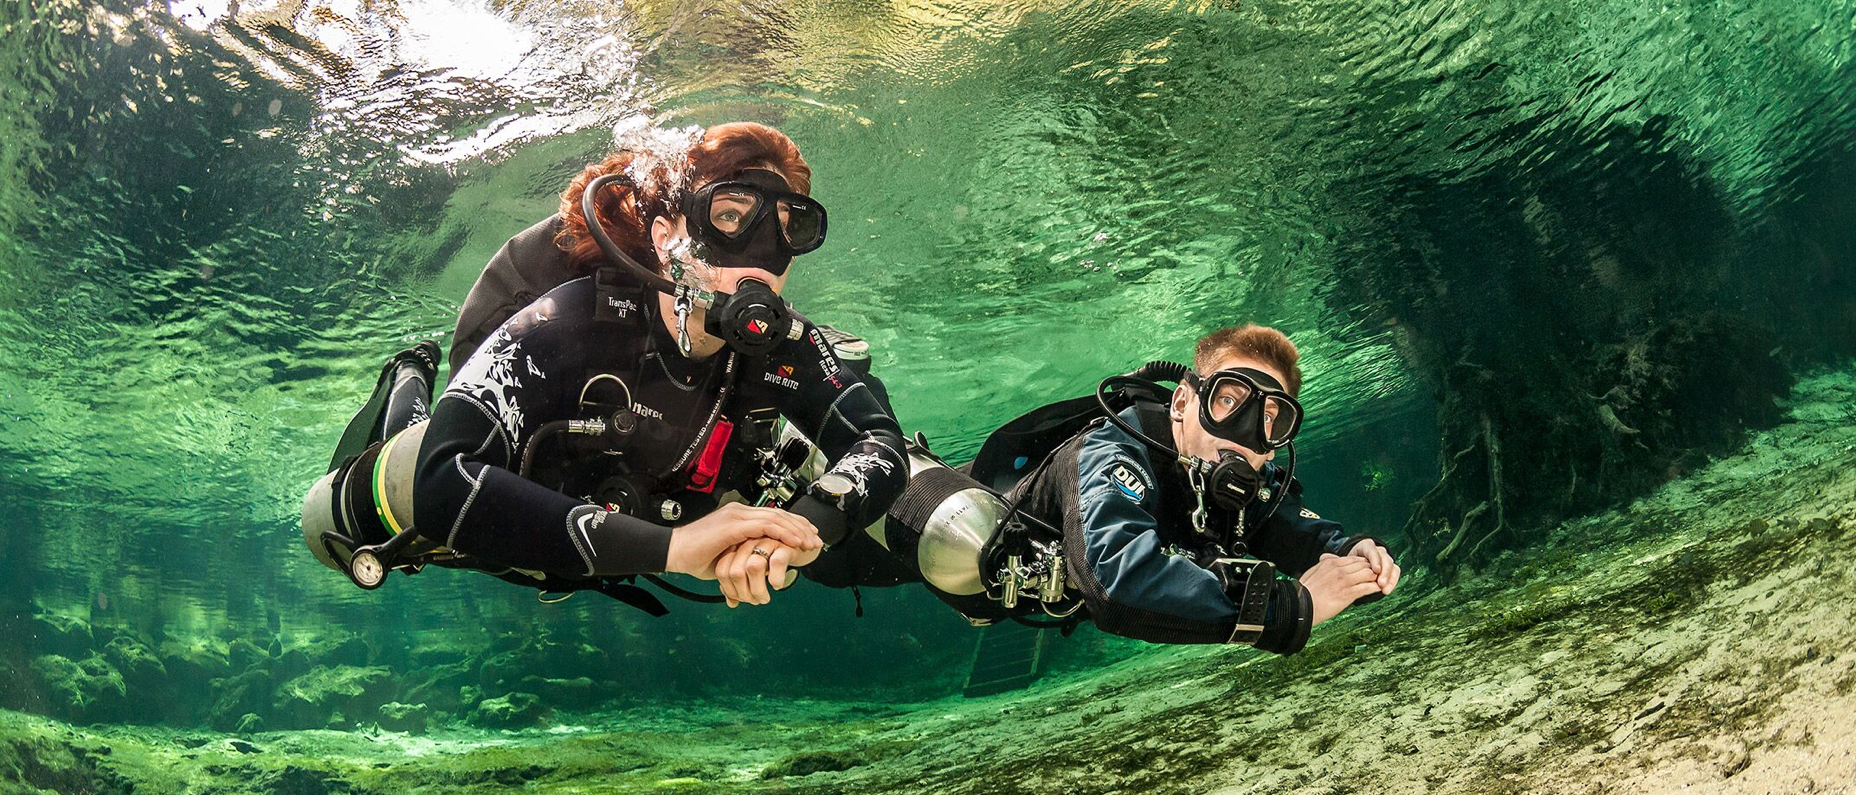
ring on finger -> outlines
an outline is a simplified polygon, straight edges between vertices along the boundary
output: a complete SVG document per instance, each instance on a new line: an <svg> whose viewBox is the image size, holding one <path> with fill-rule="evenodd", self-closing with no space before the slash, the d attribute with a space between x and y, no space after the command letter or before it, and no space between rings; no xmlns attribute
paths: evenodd
<svg viewBox="0 0 1856 795"><path fill-rule="evenodd" d="M763 547L756 546L751 550L750 554L757 555L770 559L770 554Z"/></svg>

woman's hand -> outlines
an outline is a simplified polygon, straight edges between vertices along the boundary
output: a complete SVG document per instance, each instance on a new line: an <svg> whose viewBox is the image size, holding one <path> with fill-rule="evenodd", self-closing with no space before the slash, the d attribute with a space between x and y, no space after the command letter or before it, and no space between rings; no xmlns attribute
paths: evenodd
<svg viewBox="0 0 1856 795"><path fill-rule="evenodd" d="M801 550L765 539L749 539L724 553L717 561L716 568L718 583L731 608L741 603L766 604L770 602L770 590L784 590L797 579L797 573L790 568L808 564L817 558L821 549Z"/></svg>
<svg viewBox="0 0 1856 795"><path fill-rule="evenodd" d="M1324 553L1316 564L1302 574L1299 581L1309 590L1313 607L1311 627L1332 618L1357 599L1380 590L1374 571L1366 559L1351 556L1341 557Z"/></svg>
<svg viewBox="0 0 1856 795"><path fill-rule="evenodd" d="M666 571L691 575L703 579L717 579L717 566L724 554L751 539L766 539L769 545L780 544L800 552L810 551L815 557L822 544L815 527L803 518L776 508L753 507L732 502L699 519L673 531L666 561Z"/></svg>
<svg viewBox="0 0 1856 795"><path fill-rule="evenodd" d="M1389 595L1396 588L1402 572L1388 550L1369 539L1360 541L1348 552L1348 556L1366 560L1375 575L1377 586L1382 594Z"/></svg>

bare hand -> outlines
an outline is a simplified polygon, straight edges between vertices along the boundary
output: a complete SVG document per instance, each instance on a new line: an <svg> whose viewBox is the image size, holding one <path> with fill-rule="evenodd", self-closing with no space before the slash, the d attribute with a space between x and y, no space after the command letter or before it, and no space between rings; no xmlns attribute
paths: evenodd
<svg viewBox="0 0 1856 795"><path fill-rule="evenodd" d="M1402 571L1394 561L1391 554L1385 548L1370 540L1364 540L1359 542L1348 552L1348 556L1361 558L1367 561L1375 576L1377 586L1382 594L1390 595L1398 583Z"/></svg>
<svg viewBox="0 0 1856 795"><path fill-rule="evenodd" d="M1358 598L1380 591L1376 577L1369 563L1363 558L1351 556L1344 557L1323 553L1316 565L1304 572L1299 580L1310 592L1314 613L1311 619L1311 626L1319 624L1333 617Z"/></svg>
<svg viewBox="0 0 1856 795"><path fill-rule="evenodd" d="M811 562L818 557L820 550L800 550L766 539L750 539L721 554L715 567L719 584L730 608L742 603L765 604L770 603L770 590L781 590L791 585L797 578L797 572L790 569Z"/></svg>
<svg viewBox="0 0 1856 795"><path fill-rule="evenodd" d="M753 507L732 502L689 524L675 529L672 534L666 565L667 571L692 575L702 579L717 579L716 566L724 553L748 540L761 538L802 551L815 551L823 547L816 528L806 519L776 508Z"/></svg>

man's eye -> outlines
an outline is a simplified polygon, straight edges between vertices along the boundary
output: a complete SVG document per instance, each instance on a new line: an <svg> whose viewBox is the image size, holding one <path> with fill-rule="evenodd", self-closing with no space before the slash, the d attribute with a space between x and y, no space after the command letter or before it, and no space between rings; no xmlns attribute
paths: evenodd
<svg viewBox="0 0 1856 795"><path fill-rule="evenodd" d="M741 217L740 213L731 210L729 211L724 211L720 216L720 220L731 223L738 222Z"/></svg>

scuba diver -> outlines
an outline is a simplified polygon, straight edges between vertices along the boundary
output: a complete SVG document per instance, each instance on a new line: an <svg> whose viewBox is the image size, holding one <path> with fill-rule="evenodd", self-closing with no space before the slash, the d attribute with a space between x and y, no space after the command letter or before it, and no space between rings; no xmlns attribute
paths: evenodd
<svg viewBox="0 0 1856 795"><path fill-rule="evenodd" d="M1096 394L1046 406L1009 423L989 436L974 461L956 470L932 455L919 435L910 446L912 473L908 487L881 524L866 528L872 543L841 545L804 571L806 578L837 587L919 582L978 626L1011 619L1071 629L1084 618L1114 634L1160 643L1243 643L1285 655L1301 650L1312 628L1349 607L1392 593L1402 573L1383 543L1369 536L1352 536L1306 507L1294 471L1293 440L1301 425L1299 352L1277 329L1247 325L1217 331L1197 341L1193 368L1159 361L1100 383ZM1287 467L1274 463L1278 451L1288 452ZM1170 393L1158 381L1177 382Z"/></svg>
<svg viewBox="0 0 1856 795"><path fill-rule="evenodd" d="M514 237L492 260L465 302L454 341L450 382L429 412L424 404L437 364L438 346L427 341L390 359L366 408L351 422L330 468L305 497L304 538L317 559L371 590L393 569L413 573L428 565L475 569L555 595L593 589L661 616L662 602L630 581L640 575L668 591L706 601L766 603L769 589L787 586L790 572L883 514L907 481L903 438L885 403L838 351L857 352L862 341L807 321L779 297L794 258L819 248L826 235L826 209L807 194L811 172L788 137L760 124L710 127L684 151L662 156L624 150L586 168L564 192L559 214ZM781 418L818 444L832 464L801 488L783 475L788 467L771 448ZM720 580L723 599L697 597L654 576L666 571Z"/></svg>

